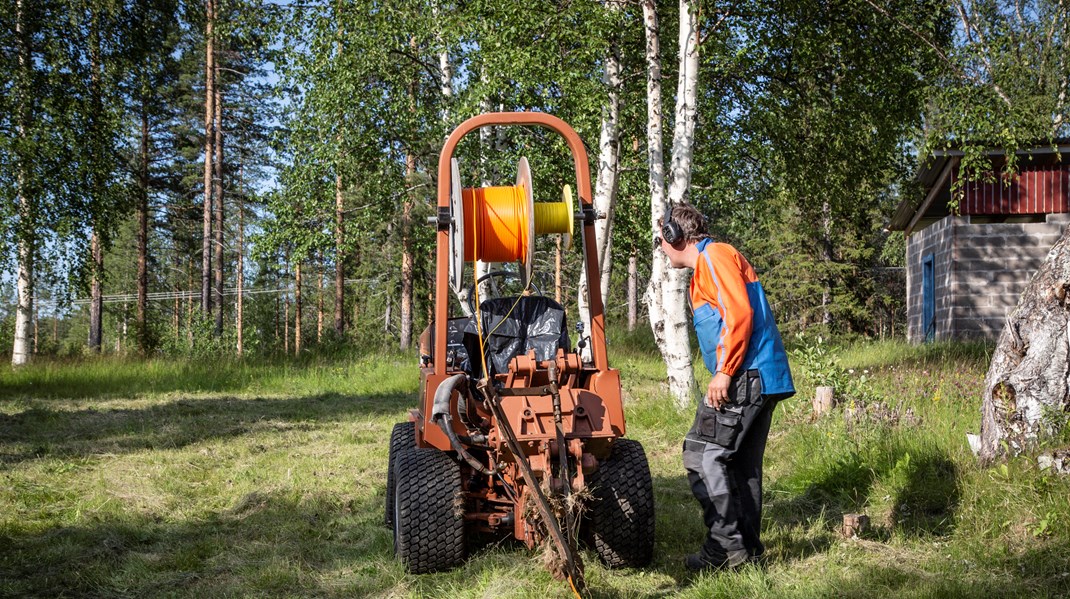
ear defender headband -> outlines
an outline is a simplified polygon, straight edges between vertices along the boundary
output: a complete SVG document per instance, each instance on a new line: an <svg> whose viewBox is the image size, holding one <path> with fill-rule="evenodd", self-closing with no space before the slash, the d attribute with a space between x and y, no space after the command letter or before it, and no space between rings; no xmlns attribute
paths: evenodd
<svg viewBox="0 0 1070 599"><path fill-rule="evenodd" d="M682 240L684 236L682 229L679 224L672 219L672 204L667 204L665 212L662 219L661 234L666 243L673 245Z"/></svg>

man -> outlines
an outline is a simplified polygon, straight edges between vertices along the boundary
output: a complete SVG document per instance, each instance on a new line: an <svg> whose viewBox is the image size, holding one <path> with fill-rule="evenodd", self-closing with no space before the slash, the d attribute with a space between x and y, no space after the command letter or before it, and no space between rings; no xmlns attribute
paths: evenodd
<svg viewBox="0 0 1070 599"><path fill-rule="evenodd" d="M754 269L732 245L714 242L707 234L706 219L689 203L672 206L658 223L661 230L659 241L673 268L691 268L690 299L694 325L705 365L713 376L699 404L693 425L684 440L683 459L692 491L702 508L708 535L699 553L688 555L684 563L689 570L734 568L758 558L765 550L760 540L762 500L762 461L775 403L795 393L784 347L771 311Z"/></svg>

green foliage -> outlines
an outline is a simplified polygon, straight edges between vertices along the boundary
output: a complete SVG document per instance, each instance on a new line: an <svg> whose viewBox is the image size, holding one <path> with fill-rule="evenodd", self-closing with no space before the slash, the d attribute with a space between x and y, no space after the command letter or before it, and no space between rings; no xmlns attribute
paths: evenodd
<svg viewBox="0 0 1070 599"><path fill-rule="evenodd" d="M801 335L796 341L796 347L791 352L792 366L798 368L811 385L833 387L839 402L850 401L860 405L870 403L876 399L876 394L868 382L869 370L865 369L856 374L855 368L845 369L839 363L838 352L820 337L813 339Z"/></svg>
<svg viewBox="0 0 1070 599"><path fill-rule="evenodd" d="M1006 149L1008 158L1003 168L1008 172L1015 172L1017 164L1016 150L1053 141L1066 134L1069 111L1065 89L1070 72L1065 58L1070 14L1064 5L1044 0L1017 3L971 2L962 5L958 13L960 23L955 32L955 43L948 51L938 77L928 112L924 151L928 153L953 147L964 151L961 182L991 177L992 165L985 151L990 148Z"/></svg>

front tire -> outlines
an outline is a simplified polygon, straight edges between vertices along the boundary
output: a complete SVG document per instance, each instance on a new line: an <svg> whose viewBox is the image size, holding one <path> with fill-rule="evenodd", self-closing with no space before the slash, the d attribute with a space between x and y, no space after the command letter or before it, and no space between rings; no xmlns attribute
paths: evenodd
<svg viewBox="0 0 1070 599"><path fill-rule="evenodd" d="M384 517L384 521L387 527L393 527L394 519L396 483L394 473L394 464L397 456L401 451L415 448L415 438L414 423L410 422L395 423L392 430L390 439Z"/></svg>
<svg viewBox="0 0 1070 599"><path fill-rule="evenodd" d="M641 567L650 563L653 556L655 517L653 487L647 459L641 443L628 439L617 439L609 456L589 478L594 497L589 510L588 543L608 567Z"/></svg>
<svg viewBox="0 0 1070 599"><path fill-rule="evenodd" d="M462 484L459 465L447 454L435 448L412 448L398 453L395 462L395 484L394 539L395 553L412 573L420 574L453 568L463 562L465 551Z"/></svg>

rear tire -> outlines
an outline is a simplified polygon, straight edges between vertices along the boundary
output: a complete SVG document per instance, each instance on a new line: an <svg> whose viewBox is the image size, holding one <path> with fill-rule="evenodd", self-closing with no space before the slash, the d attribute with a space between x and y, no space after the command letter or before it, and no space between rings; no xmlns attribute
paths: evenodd
<svg viewBox="0 0 1070 599"><path fill-rule="evenodd" d="M609 456L589 478L594 497L590 505L587 542L609 568L625 567L641 567L649 564L653 556L655 516L652 482L647 460L640 442L628 439L617 439Z"/></svg>
<svg viewBox="0 0 1070 599"><path fill-rule="evenodd" d="M389 448L384 520L387 527L393 527L396 483L394 473L394 464L398 453L403 450L415 448L415 438L414 423L409 422L395 424L392 430Z"/></svg>
<svg viewBox="0 0 1070 599"><path fill-rule="evenodd" d="M465 553L462 483L459 465L447 454L435 448L412 448L398 453L394 463L395 481L394 544L395 553L412 573L420 574L453 568L463 561Z"/></svg>

